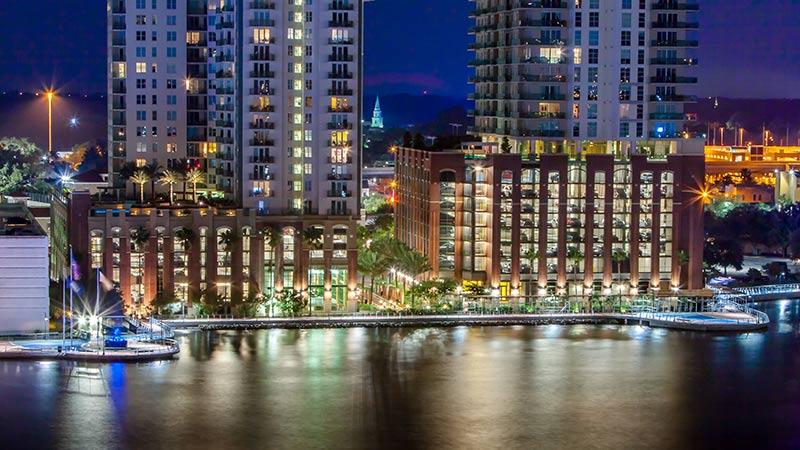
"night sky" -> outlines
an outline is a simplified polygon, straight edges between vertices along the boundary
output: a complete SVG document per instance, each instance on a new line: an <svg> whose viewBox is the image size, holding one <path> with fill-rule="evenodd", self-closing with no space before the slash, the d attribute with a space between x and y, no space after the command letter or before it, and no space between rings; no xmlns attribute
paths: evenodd
<svg viewBox="0 0 800 450"><path fill-rule="evenodd" d="M464 0L376 0L367 4L365 85L368 93L430 93L464 98L471 88L465 81L472 71L466 66L471 54L465 50L471 39L466 30L472 24L466 15L475 4ZM701 0L700 94L708 96L799 98L800 89L800 29L796 22L800 16L800 0ZM52 83L67 92L105 92L106 0L5 0L0 11L0 30L4 31L0 44L0 88L10 90L35 90Z"/></svg>

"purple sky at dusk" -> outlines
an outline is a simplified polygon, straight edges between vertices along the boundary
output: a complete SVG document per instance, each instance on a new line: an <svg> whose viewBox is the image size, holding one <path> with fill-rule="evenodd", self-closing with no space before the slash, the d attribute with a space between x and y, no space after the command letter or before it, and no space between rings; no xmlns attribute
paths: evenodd
<svg viewBox="0 0 800 450"><path fill-rule="evenodd" d="M471 39L466 30L472 23L466 15L475 4L464 0L375 0L367 3L365 81L367 93L431 93L464 98L471 89L466 80L473 71L465 65L472 55L465 49ZM800 13L800 0L700 0L701 10L699 94L707 96L800 98L800 27L796 24ZM100 92L105 91L106 9L104 0L35 0L5 2L0 12L0 26L4 37L0 41L0 89L38 89L52 82L70 92Z"/></svg>

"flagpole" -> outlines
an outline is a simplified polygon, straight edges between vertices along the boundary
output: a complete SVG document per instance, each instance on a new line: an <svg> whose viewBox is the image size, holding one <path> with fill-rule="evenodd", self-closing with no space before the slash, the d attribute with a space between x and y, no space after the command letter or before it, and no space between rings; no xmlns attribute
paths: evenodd
<svg viewBox="0 0 800 450"><path fill-rule="evenodd" d="M74 290L72 284L74 281L72 263L73 265L73 249L70 244L70 305L70 349L73 345L73 329L74 323L73 300L73 292Z"/></svg>
<svg viewBox="0 0 800 450"><path fill-rule="evenodd" d="M62 284L63 282L62 291L62 349L66 350L65 349L66 339L66 299L67 277L65 277L62 270Z"/></svg>

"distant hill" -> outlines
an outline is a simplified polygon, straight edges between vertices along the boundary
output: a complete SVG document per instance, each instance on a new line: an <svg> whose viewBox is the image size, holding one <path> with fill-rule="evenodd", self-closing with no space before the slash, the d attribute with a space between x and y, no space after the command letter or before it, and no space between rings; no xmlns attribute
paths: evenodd
<svg viewBox="0 0 800 450"><path fill-rule="evenodd" d="M469 109L471 104L467 99L462 99L432 95L393 94L395 95L380 96L380 102L386 128L405 128L412 125L426 124L435 120L442 111L458 107L464 110ZM375 96L365 96L363 116L364 120L370 120L375 102Z"/></svg>

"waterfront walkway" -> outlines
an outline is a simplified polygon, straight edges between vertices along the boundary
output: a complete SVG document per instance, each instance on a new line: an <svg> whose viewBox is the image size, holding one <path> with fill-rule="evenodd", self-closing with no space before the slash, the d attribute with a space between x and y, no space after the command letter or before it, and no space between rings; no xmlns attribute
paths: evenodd
<svg viewBox="0 0 800 450"><path fill-rule="evenodd" d="M391 327L417 327L421 326L438 327L467 326L546 325L552 324L567 325L586 324L599 325L603 324L636 325L696 331L733 331L740 332L760 330L767 327L768 319L737 311L725 312L681 313L650 313L646 312L629 314L611 313L594 313L572 314L568 313L546 314L461 314L439 315L355 315L315 316L288 318L222 319L180 319L164 320L168 325L174 328L209 330L291 328L297 329L314 328Z"/></svg>
<svg viewBox="0 0 800 450"><path fill-rule="evenodd" d="M51 339L49 340L12 340L0 341L0 359L54 359L75 360L95 362L105 362L128 361L134 362L147 361L170 358L179 353L180 349L175 341L167 340L157 342L129 341L128 347L123 349L102 348L88 342L76 340L76 345L70 348L62 347L62 339Z"/></svg>

